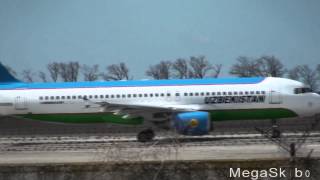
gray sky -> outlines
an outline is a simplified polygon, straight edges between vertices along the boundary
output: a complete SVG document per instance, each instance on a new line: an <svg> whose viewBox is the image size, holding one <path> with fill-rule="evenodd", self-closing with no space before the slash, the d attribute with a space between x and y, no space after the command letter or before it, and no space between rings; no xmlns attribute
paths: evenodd
<svg viewBox="0 0 320 180"><path fill-rule="evenodd" d="M35 70L45 69L46 63L54 61L76 61L87 64L99 64L103 66L121 61L126 62L135 78L145 78L144 72L150 64L154 64L162 60L173 60L180 57L188 58L190 56L204 55L213 63L221 63L225 66L223 76L227 76L228 69L239 55L254 57L264 55L274 55L282 60L286 66L291 67L298 64L308 64L312 66L320 62L320 0L198 0L163 0L159 1L145 0L89 0L0 0L0 61L19 71L26 68L31 68Z"/></svg>

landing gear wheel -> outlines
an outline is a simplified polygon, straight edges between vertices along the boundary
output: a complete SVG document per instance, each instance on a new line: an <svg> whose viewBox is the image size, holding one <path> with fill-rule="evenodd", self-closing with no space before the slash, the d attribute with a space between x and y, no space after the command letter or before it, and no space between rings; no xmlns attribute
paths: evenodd
<svg viewBox="0 0 320 180"><path fill-rule="evenodd" d="M275 138L280 138L281 134L281 131L278 129L272 129L272 136L270 137Z"/></svg>
<svg viewBox="0 0 320 180"><path fill-rule="evenodd" d="M155 134L153 130L151 129L147 129L145 130L144 130L139 133L138 132L137 139L139 142L147 142L152 141L155 136Z"/></svg>
<svg viewBox="0 0 320 180"><path fill-rule="evenodd" d="M271 131L271 138L280 138L281 134L281 131L279 129L279 125L278 127L277 121L276 119L272 119L271 122L272 126Z"/></svg>

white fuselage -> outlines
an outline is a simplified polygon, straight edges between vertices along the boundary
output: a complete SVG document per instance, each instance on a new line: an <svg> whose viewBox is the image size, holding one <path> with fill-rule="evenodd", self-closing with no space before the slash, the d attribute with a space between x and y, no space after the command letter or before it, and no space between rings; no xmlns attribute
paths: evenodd
<svg viewBox="0 0 320 180"><path fill-rule="evenodd" d="M315 93L305 93L295 94L293 89L305 87L302 83L284 78L265 78L262 82L249 84L212 84L208 85L204 84L180 85L143 86L139 87L135 86L113 87L93 87L88 88L84 87L70 88L36 89L23 88L7 89L0 89L0 114L5 115L28 114L28 113L37 114L81 113L97 113L105 111L97 102L104 102L129 105L169 107L199 110L218 110L241 109L254 109L283 108L288 109L294 112L299 116L311 116L320 112L320 96ZM237 96L264 96L264 102L251 102L246 100L239 102L235 100ZM225 97L222 104L216 97ZM85 95L88 100L84 100Z"/></svg>

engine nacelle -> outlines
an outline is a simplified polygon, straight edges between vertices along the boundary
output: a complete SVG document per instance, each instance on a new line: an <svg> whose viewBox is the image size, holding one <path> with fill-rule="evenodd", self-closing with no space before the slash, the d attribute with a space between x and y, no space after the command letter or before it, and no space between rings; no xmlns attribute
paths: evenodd
<svg viewBox="0 0 320 180"><path fill-rule="evenodd" d="M211 128L211 124L210 117L208 112L197 111L195 112L189 112L181 113L177 114L175 118L174 119L174 126L178 132L178 133L186 135L195 135L193 136L199 135L203 135L208 134Z"/></svg>

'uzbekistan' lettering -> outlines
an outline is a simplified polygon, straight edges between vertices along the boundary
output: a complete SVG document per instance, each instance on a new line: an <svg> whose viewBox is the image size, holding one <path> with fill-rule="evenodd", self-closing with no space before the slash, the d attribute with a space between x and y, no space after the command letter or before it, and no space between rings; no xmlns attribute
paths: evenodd
<svg viewBox="0 0 320 180"><path fill-rule="evenodd" d="M205 97L204 102L207 104L219 104L236 103L264 103L265 101L265 96L263 95L254 95L252 96L219 96Z"/></svg>

